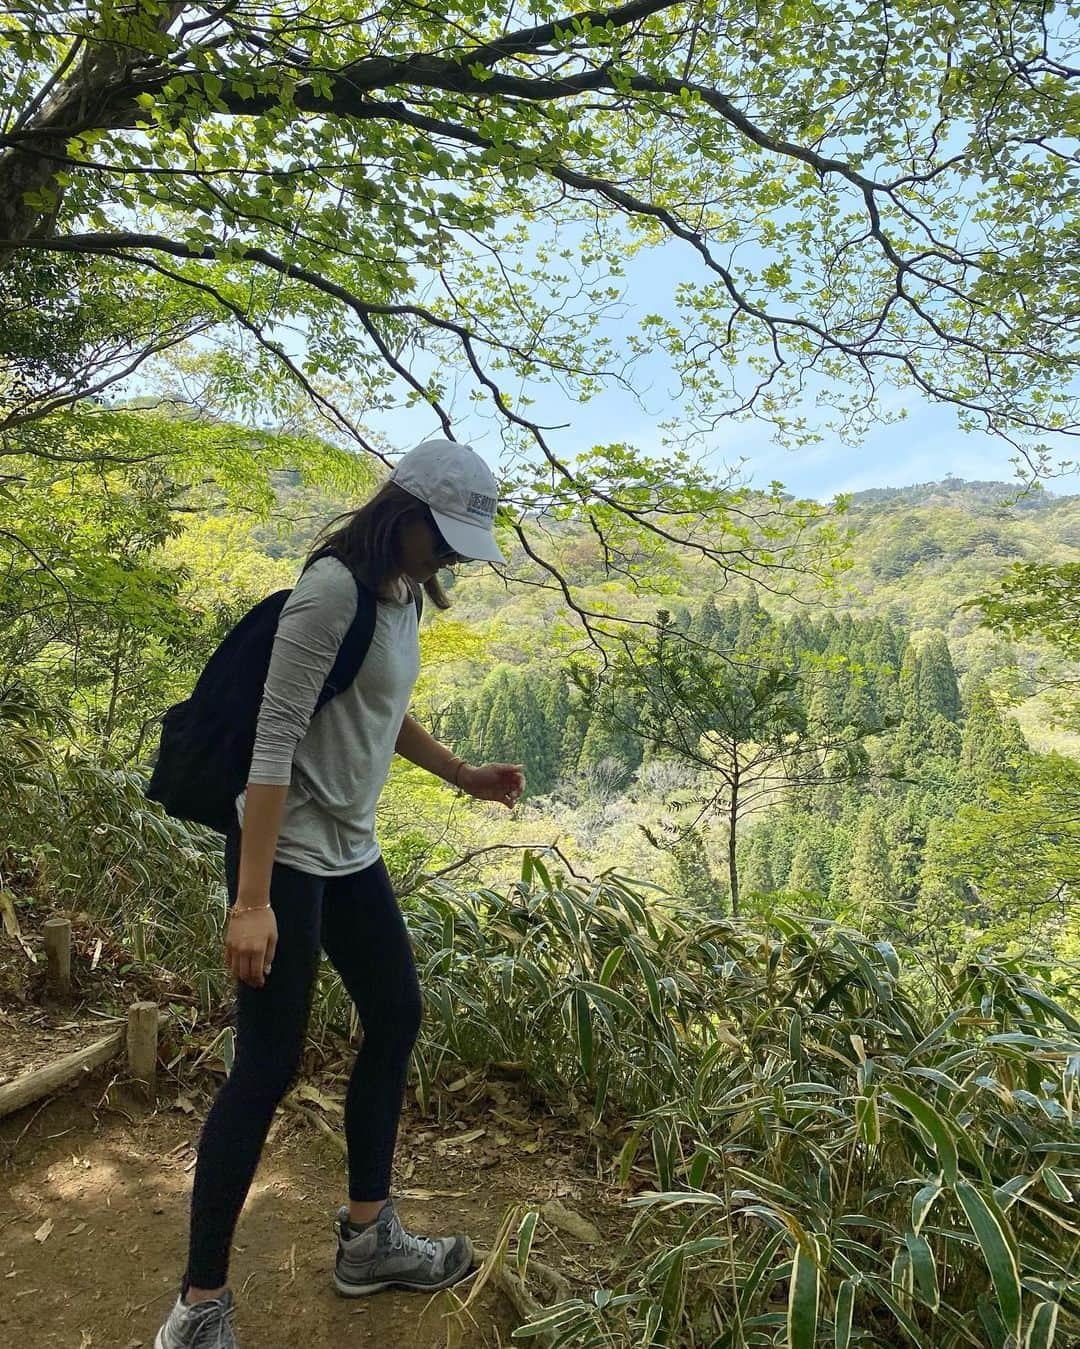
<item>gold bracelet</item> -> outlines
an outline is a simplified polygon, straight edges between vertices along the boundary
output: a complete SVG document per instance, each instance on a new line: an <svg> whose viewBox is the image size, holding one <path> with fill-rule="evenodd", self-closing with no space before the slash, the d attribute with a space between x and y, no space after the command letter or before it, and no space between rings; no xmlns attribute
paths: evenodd
<svg viewBox="0 0 1080 1349"><path fill-rule="evenodd" d="M241 915L252 912L268 909L273 906L269 901L267 904L259 906L245 906L241 908L234 906L230 910L230 916Z"/></svg>

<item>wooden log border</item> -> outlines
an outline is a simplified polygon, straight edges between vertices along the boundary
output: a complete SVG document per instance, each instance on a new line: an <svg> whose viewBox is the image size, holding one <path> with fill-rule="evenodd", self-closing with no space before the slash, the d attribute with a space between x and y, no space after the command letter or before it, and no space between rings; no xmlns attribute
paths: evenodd
<svg viewBox="0 0 1080 1349"><path fill-rule="evenodd" d="M43 1097L74 1084L98 1067L126 1050L130 1073L144 1098L152 1102L156 1095L156 1071L158 1008L156 1003L138 1002L130 1007L127 1027L119 1028L105 1036L42 1067L23 1074L7 1084L0 1084L0 1118Z"/></svg>

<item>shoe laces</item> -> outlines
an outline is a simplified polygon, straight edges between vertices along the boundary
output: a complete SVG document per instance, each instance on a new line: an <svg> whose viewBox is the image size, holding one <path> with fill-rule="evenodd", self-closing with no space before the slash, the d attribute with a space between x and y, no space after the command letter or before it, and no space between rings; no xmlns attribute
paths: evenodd
<svg viewBox="0 0 1080 1349"><path fill-rule="evenodd" d="M207 1315L200 1325L192 1343L192 1349L230 1349L235 1343L235 1337L232 1333L230 1323L235 1311L235 1303L231 1303L228 1307L222 1309L215 1315Z"/></svg>
<svg viewBox="0 0 1080 1349"><path fill-rule="evenodd" d="M437 1253L437 1245L434 1240L409 1233L403 1228L395 1211L391 1219L390 1228L390 1246L392 1250L398 1249L433 1261Z"/></svg>

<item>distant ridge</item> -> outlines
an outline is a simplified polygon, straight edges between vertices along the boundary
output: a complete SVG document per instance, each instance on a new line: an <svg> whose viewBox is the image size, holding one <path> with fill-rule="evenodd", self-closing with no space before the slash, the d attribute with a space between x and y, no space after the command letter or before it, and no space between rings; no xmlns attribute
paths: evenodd
<svg viewBox="0 0 1080 1349"><path fill-rule="evenodd" d="M1069 499L1069 494L1057 494L1042 487L1022 493L1017 482L969 480L949 476L941 480L898 487L883 487L866 489L851 493L851 504L856 507L871 507L884 504L935 505L956 504L975 505L1000 509L1004 504L1017 511L1037 511L1049 509Z"/></svg>

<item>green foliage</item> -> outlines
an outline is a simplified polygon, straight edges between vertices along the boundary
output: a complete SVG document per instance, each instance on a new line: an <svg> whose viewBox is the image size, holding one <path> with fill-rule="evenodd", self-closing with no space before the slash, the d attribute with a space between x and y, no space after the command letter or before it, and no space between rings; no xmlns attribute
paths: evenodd
<svg viewBox="0 0 1080 1349"><path fill-rule="evenodd" d="M970 888L961 902L933 905L926 917L941 940L947 932L962 934L963 944L996 947L1036 944L1045 949L1080 950L1076 897L1080 894L1080 820L1075 809L1080 796L1080 763L1054 754L1028 757L1015 774L989 779L978 802L961 806L941 838L942 859L953 874L964 876Z"/></svg>
<svg viewBox="0 0 1080 1349"><path fill-rule="evenodd" d="M184 694L217 640L247 604L294 578L260 562L250 535L250 517L265 518L275 504L271 473L287 457L342 484L358 476L332 464L334 453L302 437L274 436L144 409L112 410L85 406L25 425L9 436L4 479L0 483L0 686L14 678L40 689L45 702L66 707L73 717L72 732L81 743L134 757L143 749L149 721ZM247 520L241 533L227 531L241 519Z"/></svg>
<svg viewBox="0 0 1080 1349"><path fill-rule="evenodd" d="M706 432L718 417L753 413L774 422L792 444L815 439L808 405L846 435L889 413L878 386L902 380L957 408L962 422L1020 437L1035 464L1045 460L1044 439L1073 427L1072 161L1058 146L1071 133L1069 22L1046 35L1041 9L994 0L975 6L912 0L899 15L858 5L698 5L689 24L682 3L614 7L583 20L549 7L522 20L465 0L428 9L322 11L279 0L257 14L229 6L204 25L177 25L172 6L153 0L138 6L23 7L0 31L0 111L6 131L0 162L0 262L20 274L19 294L56 293L56 279L34 275L45 250L162 287L164 311L189 302L199 325L229 327L217 353L220 395L248 409L286 383L324 401L328 382L347 379L369 405L426 401L437 411L462 371L518 438L539 381L557 382L577 400L629 377L624 364L639 352L666 356L678 392L677 422ZM664 500L670 485L638 459L628 477L618 444L575 469L546 454L561 503L588 498L625 516ZM691 264L660 313L641 314L626 340L600 321L622 316L619 279L627 258L669 240ZM286 344L294 331L307 337L303 354Z"/></svg>
<svg viewBox="0 0 1080 1349"><path fill-rule="evenodd" d="M222 893L223 875L217 848L210 846L208 832L169 819L143 798L141 775L74 750L60 751L49 741L63 726L65 711L42 703L40 694L10 689L0 700L0 726L6 750L0 764L0 885L10 888L31 905L85 910L107 925L135 960L150 965L159 963L189 974L198 991L202 1016L210 1016L226 992L228 981L220 963L219 935L210 896Z"/></svg>
<svg viewBox="0 0 1080 1349"><path fill-rule="evenodd" d="M752 596L730 616L739 620L731 650L705 646L692 635L693 621L684 636L664 609L657 614L654 636L624 641L593 688L581 677L594 711L594 726L614 726L637 735L651 751L679 761L705 787L697 818L710 814L723 820L727 836L727 887L733 914L739 912L738 842L741 824L748 815L774 804L796 781L820 781L825 770L835 781L859 776L865 765L859 741L869 733L872 716L861 724L845 725L842 720L843 693L836 680L837 668L799 665L805 651L792 658L786 633Z"/></svg>
<svg viewBox="0 0 1080 1349"><path fill-rule="evenodd" d="M785 889L790 891L805 892L818 895L827 894L829 887L817 841L807 832L799 839L787 878Z"/></svg>
<svg viewBox="0 0 1080 1349"><path fill-rule="evenodd" d="M565 1344L639 1345L651 1325L652 1343L741 1346L824 1343L851 1316L853 1344L916 1343L943 1349L983 1346L980 1315L1021 1333L1051 1304L1066 1335L1080 1332L1073 1193L1079 1181L1074 1066L1080 1027L1057 987L1075 992L1075 969L1056 980L1040 965L980 958L951 969L924 960L907 972L894 949L846 927L777 912L750 925L715 920L698 908L609 874L581 887L527 857L520 884L455 894L441 887L413 896L408 910L429 1003L416 1072L422 1099L441 1068L513 1058L553 1100L579 1102L584 1121L622 1139L617 1174L647 1188L627 1201L640 1212L630 1246L641 1252L593 1296L558 1304L517 1334L525 1339L545 1325ZM790 1276L802 1250L810 1262Z"/></svg>
<svg viewBox="0 0 1080 1349"><path fill-rule="evenodd" d="M1056 565L1034 562L1017 563L1005 573L996 589L966 602L966 606L980 611L987 625L1016 637L1039 636L1069 660L1080 660L1080 561Z"/></svg>
<svg viewBox="0 0 1080 1349"><path fill-rule="evenodd" d="M918 516L908 515L898 520L890 538L878 548L871 562L871 569L877 577L888 580L903 578L919 563L931 561L943 555L944 549L927 530L925 524Z"/></svg>
<svg viewBox="0 0 1080 1349"><path fill-rule="evenodd" d="M960 713L960 697L958 685L947 642L943 634L937 631L931 634L918 652L917 699L919 712L927 719L939 715L950 721L958 720Z"/></svg>
<svg viewBox="0 0 1080 1349"><path fill-rule="evenodd" d="M848 882L847 897L853 920L861 929L880 930L895 899L895 887L890 865L886 840L880 817L875 806L869 805L860 814L854 841Z"/></svg>

